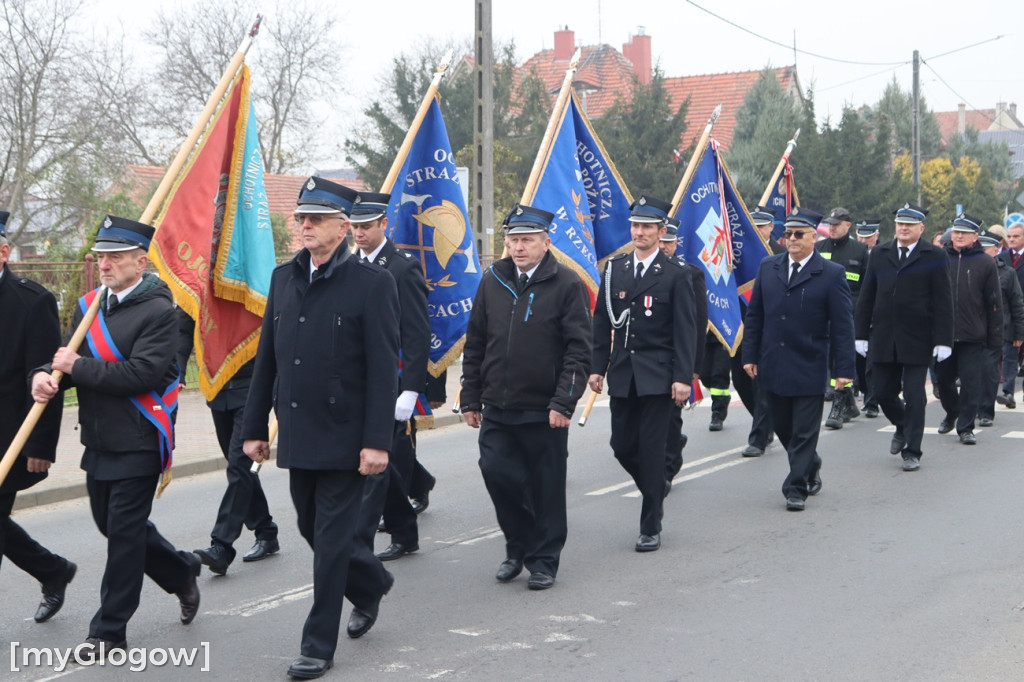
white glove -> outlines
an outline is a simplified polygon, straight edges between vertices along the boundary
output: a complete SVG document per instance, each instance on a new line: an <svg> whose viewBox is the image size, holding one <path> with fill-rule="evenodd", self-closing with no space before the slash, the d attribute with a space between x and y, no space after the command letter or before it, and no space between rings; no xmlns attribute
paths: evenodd
<svg viewBox="0 0 1024 682"><path fill-rule="evenodd" d="M951 347L940 345L938 345L933 348L933 356L936 358L937 362L942 362L948 359L951 355L952 351Z"/></svg>
<svg viewBox="0 0 1024 682"><path fill-rule="evenodd" d="M855 345L856 351L860 356L866 357L868 352L869 344L868 340L855 340Z"/></svg>
<svg viewBox="0 0 1024 682"><path fill-rule="evenodd" d="M406 390L402 392L396 400L395 411L395 421L405 421L409 420L415 407L418 396L418 392Z"/></svg>

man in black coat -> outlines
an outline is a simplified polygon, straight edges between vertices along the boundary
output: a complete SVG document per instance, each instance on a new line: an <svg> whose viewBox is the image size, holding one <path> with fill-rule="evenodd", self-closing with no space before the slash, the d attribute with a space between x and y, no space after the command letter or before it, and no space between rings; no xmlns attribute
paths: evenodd
<svg viewBox="0 0 1024 682"><path fill-rule="evenodd" d="M61 346L51 363L33 376L33 397L40 403L54 398L59 388L49 373L53 368L64 373L64 386L77 386L82 444L86 447L82 459L93 517L101 533L107 537L107 560L102 582L100 608L92 619L86 644L80 647L83 657L98 658L116 648L125 649L127 623L138 607L145 574L167 592L179 596L181 623L189 624L197 613L200 595L196 580L202 564L192 553L176 550L148 519L161 473L169 473L179 376L176 359L177 321L170 289L152 273L144 273L154 227L123 218L107 216L98 230L95 244L102 287L79 300L72 328L77 328L94 296L101 296L99 313L78 353Z"/></svg>
<svg viewBox="0 0 1024 682"><path fill-rule="evenodd" d="M553 587L567 535L566 501L565 497L568 429L574 409L586 386L586 374L591 350L589 296L583 283L573 271L559 263L550 249L548 232L554 214L537 208L517 204L505 219L505 245L509 254L485 270L473 304L464 344L461 408L469 427L479 428L480 469L506 541L506 556L495 577L504 584L514 579L525 566L530 573L528 589L543 590Z"/></svg>
<svg viewBox="0 0 1024 682"><path fill-rule="evenodd" d="M668 218L666 232L660 239L659 247L665 255L684 264L691 278L696 314L695 330L696 334L694 367L699 369L703 360L704 344L708 322L706 286L703 271L695 265L687 263L681 254L677 255L679 219ZM682 451L689 439L682 432L683 420L682 415L683 405L673 408L666 449L666 479L668 484L665 490L666 495L671 491L672 481L682 468L683 462ZM699 380L699 376L696 372L693 378L694 383Z"/></svg>
<svg viewBox="0 0 1024 682"><path fill-rule="evenodd" d="M672 410L685 403L690 394L695 365L696 307L691 279L684 265L661 252L657 245L665 231L671 204L654 198L642 196L631 205L630 228L634 251L611 258L605 266L596 305L589 384L594 393L600 393L607 373L611 413L611 446L617 460L634 480L643 497L639 534L635 549L640 552L656 551L661 545L663 500L668 483L665 479L665 452Z"/></svg>
<svg viewBox="0 0 1024 682"><path fill-rule="evenodd" d="M4 331L0 334L0 435L0 456L7 451L33 403L26 380L30 371L50 360L60 344L60 330L55 297L35 281L14 275L6 265L12 249L5 235L9 212L0 210L0 323ZM0 561L4 556L42 584L43 598L33 619L39 623L47 621L62 608L67 586L75 575L76 564L45 549L10 517L17 493L43 480L55 458L63 406L63 395L59 392L46 408L0 487Z"/></svg>
<svg viewBox="0 0 1024 682"><path fill-rule="evenodd" d="M829 236L816 244L816 248L822 257L844 267L854 307L856 307L864 273L867 267L868 251L866 246L852 237L850 230L853 224L851 215L847 209L836 206L823 221L829 225ZM826 421L826 427L832 429L841 429L843 424L860 415L855 398L852 384L841 391L835 390L832 407ZM830 388L834 388L835 376L832 376ZM858 365L858 377L862 371Z"/></svg>
<svg viewBox="0 0 1024 682"><path fill-rule="evenodd" d="M243 562L259 561L279 551L278 528L272 517L259 477L251 471L252 461L243 453L241 431L254 363L251 359L238 369L211 400L207 402L214 425L219 446L227 462L226 472L227 486L221 500L214 526L211 532L211 545L207 548L194 549L193 553L215 574L224 575L237 554L232 544L240 537L243 525L255 533L255 544L243 557ZM182 309L177 310L179 325L178 362L182 372L182 385L184 385L184 372L193 348L195 320Z"/></svg>
<svg viewBox="0 0 1024 682"><path fill-rule="evenodd" d="M873 387L873 373L872 368L866 357L857 353L857 379L855 383L855 392L859 391L863 397L863 412L866 418L877 418L880 408ZM876 218L861 220L856 225L857 240L866 246L868 251L868 257L877 244L879 238L880 220ZM857 307L855 302L855 312Z"/></svg>
<svg viewBox="0 0 1024 682"><path fill-rule="evenodd" d="M999 258L1012 268L1017 277L1020 287L1024 292L1024 223L1018 222L1006 228L1006 250L999 254ZM1001 393L996 400L1011 409L1016 408L1015 395L1016 379L1018 375L1017 369L1020 361L1020 349L1015 347L1004 338L1003 364Z"/></svg>
<svg viewBox="0 0 1024 682"><path fill-rule="evenodd" d="M762 261L752 292L744 323L743 360L748 376L759 381L771 400L773 426L789 457L790 471L781 488L789 511L803 511L807 495L817 495L822 485L820 470L822 463L816 449L824 400L822 388L827 382L831 365L836 376L836 392L851 383L855 372L852 304L844 268L826 260L814 249L814 237L821 214L807 209L795 208L786 220L784 233L788 254L771 256Z"/></svg>
<svg viewBox="0 0 1024 682"><path fill-rule="evenodd" d="M949 262L949 273L953 294L954 334L951 358L936 363L940 400L946 414L938 429L941 435L956 428L961 444L976 445L974 430L976 417L986 393L987 359L992 349L1002 350L1002 297L996 265L977 242L981 223L976 219L962 212L953 222L950 246L945 247Z"/></svg>
<svg viewBox="0 0 1024 682"><path fill-rule="evenodd" d="M752 417L751 429L748 435L748 445L740 454L745 457L758 457L764 454L767 445L775 439L771 419L771 406L766 392L760 387L760 383L749 376L743 368L742 348L743 340L732 359L732 382L744 405ZM786 249L770 236L774 227L774 213L766 207L757 206L750 213L754 225L768 245L770 255L785 253ZM747 306L744 298L740 296L739 301L743 317L746 316Z"/></svg>
<svg viewBox="0 0 1024 682"><path fill-rule="evenodd" d="M871 366L874 393L883 412L896 429L890 445L892 455L902 455L904 472L919 469L927 398L925 388L929 366L933 358L949 358L953 341L953 303L945 252L921 237L925 230L924 221L928 211L920 207L907 203L895 212L895 240L875 247L871 252L856 312L857 353L866 357Z"/></svg>
<svg viewBox="0 0 1024 682"><path fill-rule="evenodd" d="M333 664L345 596L355 605L346 630L350 638L359 638L374 625L382 598L395 580L365 544L354 540L366 477L386 470L394 425L399 339L399 303L394 278L378 266L360 261L344 246L355 191L315 176L304 184L295 213L304 248L290 261L274 269L243 425L243 451L257 463L269 457L268 416L273 405L279 423L278 466L289 470L290 489L300 532L313 550L314 599L302 633L300 655L287 671L291 676L310 679L322 676Z"/></svg>
<svg viewBox="0 0 1024 682"><path fill-rule="evenodd" d="M394 438L387 469L384 473L368 477L361 514L359 536L372 549L377 527L382 515L386 531L391 534L391 544L377 556L383 561L394 560L418 550L418 528L416 514L409 501L411 482L415 465L416 433L415 413L416 404L426 387L431 335L427 306L428 292L422 266L412 255L397 248L387 236L389 194L363 192L357 196L350 219L353 238L361 258L388 271L395 280L399 294L400 311L401 361L398 398L394 407Z"/></svg>
<svg viewBox="0 0 1024 682"><path fill-rule="evenodd" d="M993 232L985 231L979 235L978 242L989 256L993 258L997 266L1003 305L1003 348L1009 347L1011 356L1006 371L1016 375L1016 353L1024 342L1024 297L1017 277L1011 266L1003 259L997 257L999 253L1001 238ZM985 392L979 411L978 426L988 427L993 425L995 416L995 405L1001 383L1000 379L1001 365L1006 354L1003 349L989 349L988 369L990 373L986 381Z"/></svg>

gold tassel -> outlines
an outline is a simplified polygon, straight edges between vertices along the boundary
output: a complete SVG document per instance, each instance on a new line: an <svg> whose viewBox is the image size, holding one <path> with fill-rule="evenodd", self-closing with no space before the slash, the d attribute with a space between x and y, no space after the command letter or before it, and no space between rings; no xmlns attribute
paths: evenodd
<svg viewBox="0 0 1024 682"><path fill-rule="evenodd" d="M156 499L159 499L164 491L170 483L172 479L171 467L169 467L162 473L161 480L156 493Z"/></svg>

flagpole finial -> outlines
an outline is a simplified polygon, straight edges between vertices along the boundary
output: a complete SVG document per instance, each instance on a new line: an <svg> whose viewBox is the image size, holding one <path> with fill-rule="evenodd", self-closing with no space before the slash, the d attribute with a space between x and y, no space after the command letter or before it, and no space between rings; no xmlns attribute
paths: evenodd
<svg viewBox="0 0 1024 682"><path fill-rule="evenodd" d="M258 34L262 19L263 15L258 14L254 23L249 33L249 38L255 38Z"/></svg>
<svg viewBox="0 0 1024 682"><path fill-rule="evenodd" d="M720 116L722 109L722 105L720 102L716 107L712 113L710 118L709 123L713 125L717 120Z"/></svg>
<svg viewBox="0 0 1024 682"><path fill-rule="evenodd" d="M454 56L454 48L450 48L443 56L437 68L436 73L443 74L449 67Z"/></svg>
<svg viewBox="0 0 1024 682"><path fill-rule="evenodd" d="M578 47L577 48L570 61L569 68L570 70L574 70L577 68L582 55L582 49Z"/></svg>

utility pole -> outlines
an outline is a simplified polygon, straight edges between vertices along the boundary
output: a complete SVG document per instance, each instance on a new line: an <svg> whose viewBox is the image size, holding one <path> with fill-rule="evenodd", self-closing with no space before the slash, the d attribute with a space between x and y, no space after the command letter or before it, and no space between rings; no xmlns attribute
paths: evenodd
<svg viewBox="0 0 1024 682"><path fill-rule="evenodd" d="M473 175L472 226L478 252L481 256L493 254L494 210L493 165L493 80L492 13L491 0L475 0L475 60L474 81L475 95Z"/></svg>
<svg viewBox="0 0 1024 682"><path fill-rule="evenodd" d="M913 180L917 193L917 204L920 205L922 200L921 193L921 177L920 172L921 166L920 131L920 83L919 79L920 65L919 51L914 49L913 56L912 114L912 150Z"/></svg>

